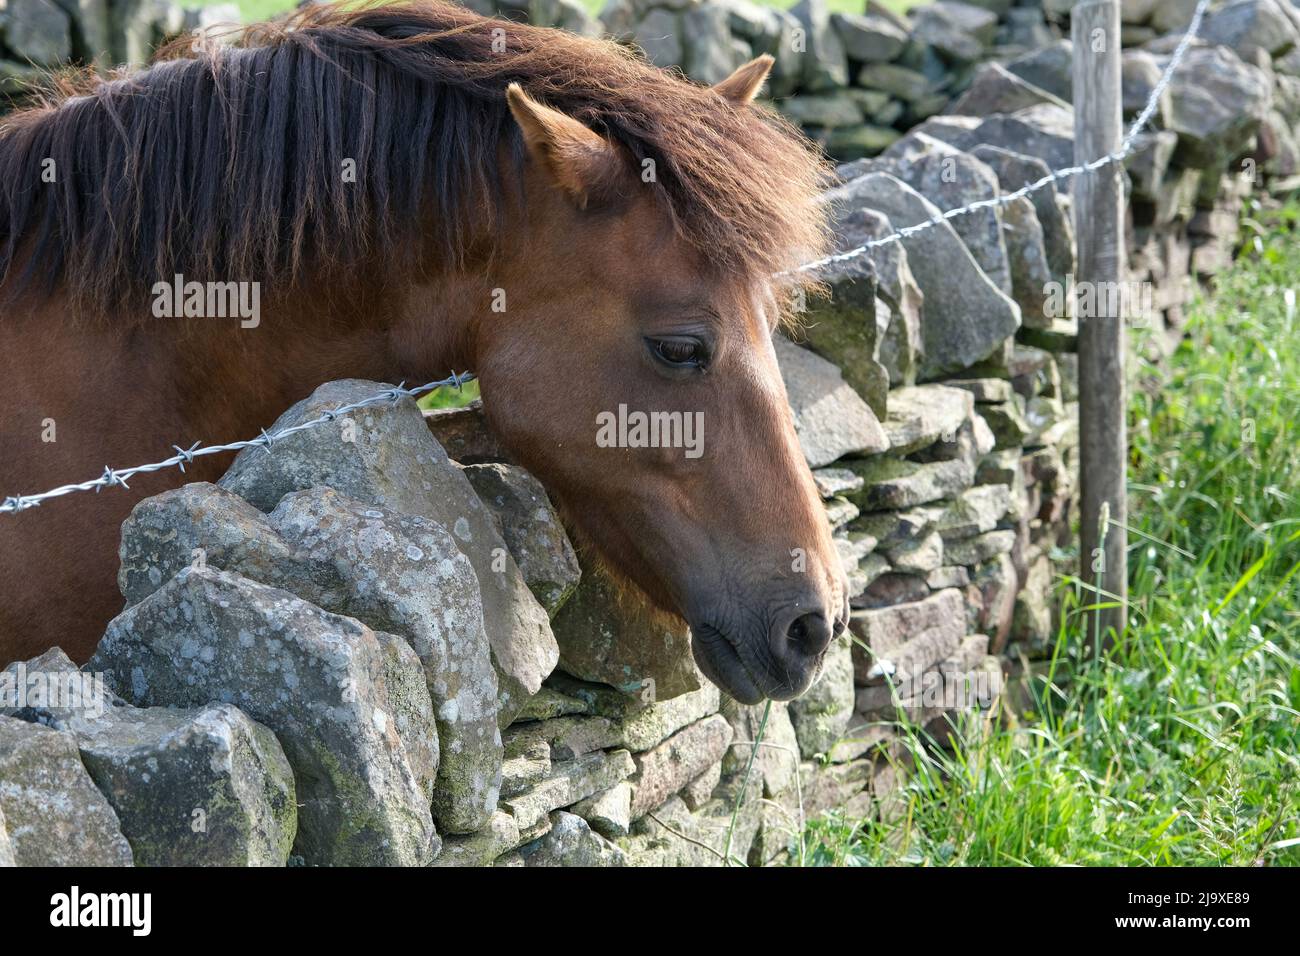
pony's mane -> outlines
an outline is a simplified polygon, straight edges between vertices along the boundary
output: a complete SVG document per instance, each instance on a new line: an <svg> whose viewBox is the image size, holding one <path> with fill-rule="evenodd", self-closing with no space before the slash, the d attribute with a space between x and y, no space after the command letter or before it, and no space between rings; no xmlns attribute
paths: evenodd
<svg viewBox="0 0 1300 956"><path fill-rule="evenodd" d="M466 226L496 228L506 188L497 157L523 158L522 138L506 106L505 89L510 82L620 143L636 161L654 160L657 197L680 235L718 267L750 277L781 272L825 248L824 216L817 199L825 168L799 133L763 109L734 107L715 93L653 67L615 44L483 17L447 3L419 1L381 6L311 6L279 21L246 28L225 48L179 41L147 69L109 79L76 75L36 106L4 118L0 130L0 289L67 292L74 306L98 311L135 302L176 273L207 280L271 279L305 283L352 264L381 260L391 274L432 253L451 266L462 261ZM344 160L355 160L355 183L344 182Z"/></svg>

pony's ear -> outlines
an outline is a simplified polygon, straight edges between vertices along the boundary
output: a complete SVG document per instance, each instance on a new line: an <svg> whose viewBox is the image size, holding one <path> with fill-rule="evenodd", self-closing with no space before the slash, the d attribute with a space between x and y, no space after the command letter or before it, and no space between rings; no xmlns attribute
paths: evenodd
<svg viewBox="0 0 1300 956"><path fill-rule="evenodd" d="M768 54L763 54L738 68L727 78L714 85L712 89L736 106L747 106L755 99L774 63L774 58Z"/></svg>
<svg viewBox="0 0 1300 956"><path fill-rule="evenodd" d="M521 129L529 155L547 171L556 185L568 194L580 207L585 207L590 200L607 192L616 179L620 168L620 158L614 145L570 116L550 108L530 98L517 83L510 83L506 91L507 101L512 114Z"/></svg>

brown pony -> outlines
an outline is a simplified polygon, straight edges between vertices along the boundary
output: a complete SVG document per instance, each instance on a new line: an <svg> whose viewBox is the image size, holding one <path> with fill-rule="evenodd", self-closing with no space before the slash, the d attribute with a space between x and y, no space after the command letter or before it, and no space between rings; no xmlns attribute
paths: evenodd
<svg viewBox="0 0 1300 956"><path fill-rule="evenodd" d="M615 44L480 17L455 6L421 2L361 8L312 7L281 22L249 28L229 48L171 48L146 70L108 80L82 79L38 107L4 118L0 140L0 492L30 493L168 455L171 445L247 438L323 381L345 377L426 382L463 367L480 375L490 420L502 443L544 482L581 536L659 606L689 621L700 667L737 699L788 698L805 690L847 612L843 577L820 502L797 442L770 339L790 290L772 277L824 248L820 163L797 133L751 103L771 63L761 57L711 89L654 68ZM130 489L69 496L0 520L0 663L60 645L83 661L122 602L113 588L118 527L136 500L187 480L214 480L227 463L211 458L189 471L139 476ZM623 404L631 412L701 413L702 448L608 447L599 426ZM167 317L165 283L258 283L256 318Z"/></svg>

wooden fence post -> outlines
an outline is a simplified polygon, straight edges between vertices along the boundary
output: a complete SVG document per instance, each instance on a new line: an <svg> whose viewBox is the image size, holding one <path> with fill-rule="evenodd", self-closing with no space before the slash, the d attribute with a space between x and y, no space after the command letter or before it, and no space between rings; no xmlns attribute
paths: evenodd
<svg viewBox="0 0 1300 956"><path fill-rule="evenodd" d="M1088 603L1117 605L1095 609L1085 616L1089 635L1106 644L1123 633L1127 616L1126 395L1125 363L1126 347L1122 292L1127 271L1124 243L1121 171L1117 162L1075 177L1073 209L1078 251L1076 284L1090 308L1077 310L1079 330L1078 355L1081 498L1081 578L1095 589L1085 596ZM1072 9L1074 133L1075 164L1087 163L1118 150L1122 140L1120 10L1119 0L1085 0Z"/></svg>

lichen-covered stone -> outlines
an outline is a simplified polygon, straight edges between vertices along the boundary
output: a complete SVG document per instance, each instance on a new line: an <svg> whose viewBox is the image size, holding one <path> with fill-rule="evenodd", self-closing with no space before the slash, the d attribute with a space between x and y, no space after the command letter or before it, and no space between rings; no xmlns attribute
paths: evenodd
<svg viewBox="0 0 1300 956"><path fill-rule="evenodd" d="M733 736L732 727L723 716L715 714L692 724L651 750L634 756L636 775L630 782L633 789L631 815L635 820L659 806L697 777L710 765L721 760Z"/></svg>
<svg viewBox="0 0 1300 956"><path fill-rule="evenodd" d="M269 519L284 538L316 564L330 564L346 586L346 597L339 609L379 630L402 636L418 655L436 718L441 754L432 804L435 821L444 833L467 833L480 827L495 809L500 785L502 750L497 713L498 691L475 571L449 531L428 518L387 511L350 500L328 487L286 494Z"/></svg>
<svg viewBox="0 0 1300 956"><path fill-rule="evenodd" d="M139 706L196 707L215 701L233 704L277 734L298 783L299 827L294 847L308 862L347 865L424 865L436 855L439 845L429 808L438 766L436 727L420 661L403 638L372 630L355 620L324 612L288 593L224 571L187 568L154 593L113 620L87 669L104 672L112 689Z"/></svg>
<svg viewBox="0 0 1300 956"><path fill-rule="evenodd" d="M632 786L625 781L577 802L571 808L573 812L583 817L595 831L608 838L613 839L627 835L632 824L631 811Z"/></svg>
<svg viewBox="0 0 1300 956"><path fill-rule="evenodd" d="M17 866L132 866L133 858L130 845L120 830L118 818L109 802L95 786L82 763L74 737L69 734L7 716L0 716L0 804L12 857Z"/></svg>
<svg viewBox="0 0 1300 956"><path fill-rule="evenodd" d="M501 807L511 814L522 833L546 820L551 811L572 805L598 792L608 790L631 775L635 769L631 756L625 749L588 754L569 761L553 762L551 775L524 792L502 800Z"/></svg>
<svg viewBox="0 0 1300 956"><path fill-rule="evenodd" d="M480 464L466 467L465 473L482 500L492 509L499 521L502 535L528 586L552 618L577 586L581 573L576 555L556 511L540 482L520 467L502 464Z"/></svg>
<svg viewBox="0 0 1300 956"><path fill-rule="evenodd" d="M551 814L551 829L543 838L519 848L527 867L619 867L627 865L624 851L593 831L585 819L572 813L557 811Z"/></svg>
<svg viewBox="0 0 1300 956"><path fill-rule="evenodd" d="M777 335L774 344L801 448L810 467L821 467L849 454L869 454L885 450L889 444L875 414L863 398L846 383L835 365Z"/></svg>
<svg viewBox="0 0 1300 956"><path fill-rule="evenodd" d="M502 725L507 725L528 697L535 694L558 660L558 652L546 612L531 593L488 511L463 474L433 437L413 399L404 398L396 402L370 406L274 442L272 454L257 446L241 452L219 484L268 513L290 492L326 485L366 505L426 518L449 530L472 564L480 586L484 622L498 674L498 713ZM270 433L318 418L340 406L378 394L387 385L359 380L329 382L279 416Z"/></svg>
<svg viewBox="0 0 1300 956"><path fill-rule="evenodd" d="M801 756L806 760L812 760L816 755L828 753L847 728L852 716L854 700L854 684L850 637L847 632L830 643L820 676L802 696L789 702L787 707Z"/></svg>
<svg viewBox="0 0 1300 956"><path fill-rule="evenodd" d="M720 693L717 687L710 683L697 690L666 701L653 703L624 720L619 728L620 744L635 754L651 749L684 727L718 711L720 700Z"/></svg>

